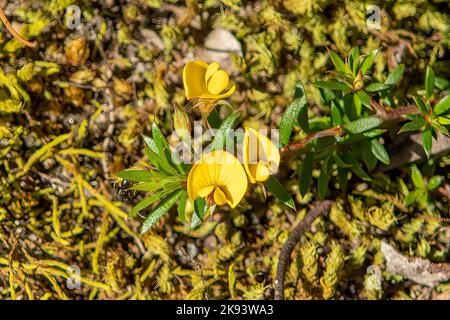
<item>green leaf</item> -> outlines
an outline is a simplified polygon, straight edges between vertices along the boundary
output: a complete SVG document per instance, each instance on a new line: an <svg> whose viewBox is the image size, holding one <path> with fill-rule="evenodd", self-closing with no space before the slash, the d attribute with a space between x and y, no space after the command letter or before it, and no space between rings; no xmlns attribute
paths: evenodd
<svg viewBox="0 0 450 320"><path fill-rule="evenodd" d="M430 127L427 127L424 131L422 135L423 147L425 152L427 156L427 158L430 158L431 154L432 146L432 132Z"/></svg>
<svg viewBox="0 0 450 320"><path fill-rule="evenodd" d="M201 219L203 218L206 212L205 208L207 207L206 202L204 198L197 198L194 202L194 211L197 216Z"/></svg>
<svg viewBox="0 0 450 320"><path fill-rule="evenodd" d="M295 89L294 98L290 105L287 108L282 117L279 128L280 132L280 142L281 146L285 146L289 141L292 130L294 124L298 122L302 129L307 132L309 130L309 126L307 104L307 99L306 95L305 90L301 82L297 82Z"/></svg>
<svg viewBox="0 0 450 320"><path fill-rule="evenodd" d="M225 119L217 131L214 139L212 143L212 150L223 150L223 149L226 144L227 139L228 141L229 132L234 126L235 123L238 116L238 113L233 113Z"/></svg>
<svg viewBox="0 0 450 320"><path fill-rule="evenodd" d="M391 85L379 83L371 83L364 89L368 92L377 92L389 89L391 88Z"/></svg>
<svg viewBox="0 0 450 320"><path fill-rule="evenodd" d="M362 74L363 75L367 74L366 73L372 66L377 52L375 51L364 57L364 58L361 64L360 70Z"/></svg>
<svg viewBox="0 0 450 320"><path fill-rule="evenodd" d="M385 148L378 140L379 139L372 139L371 142L371 150L377 159L386 165L389 165L390 163L389 155Z"/></svg>
<svg viewBox="0 0 450 320"><path fill-rule="evenodd" d="M141 230L141 234L145 233L152 226L166 213L173 207L183 193L184 189L178 189L167 196L152 210L143 223Z"/></svg>
<svg viewBox="0 0 450 320"><path fill-rule="evenodd" d="M155 122L153 122L152 127L152 137L155 143L156 147L158 151L158 155L160 155L168 149L169 147L166 140L164 136Z"/></svg>
<svg viewBox="0 0 450 320"><path fill-rule="evenodd" d="M369 108L371 107L370 102L370 97L365 91L361 90L360 90L356 92L362 104Z"/></svg>
<svg viewBox="0 0 450 320"><path fill-rule="evenodd" d="M360 178L365 181L370 181L372 180L368 175L362 168L360 164L349 151L345 151L343 155L343 157L344 161L352 165L351 171Z"/></svg>
<svg viewBox="0 0 450 320"><path fill-rule="evenodd" d="M425 78L425 86L427 94L427 98L429 99L432 96L435 84L435 77L433 69L429 66L427 66Z"/></svg>
<svg viewBox="0 0 450 320"><path fill-rule="evenodd" d="M443 176L433 176L428 182L427 186L428 190L432 191L439 187L442 183L445 180Z"/></svg>
<svg viewBox="0 0 450 320"><path fill-rule="evenodd" d="M435 86L440 90L446 90L450 88L450 81L445 78L440 77L436 76L435 77Z"/></svg>
<svg viewBox="0 0 450 320"><path fill-rule="evenodd" d="M197 227L201 222L203 218L206 214L210 208L207 204L204 198L197 198L194 202L194 214L193 214L191 219L190 228L193 229Z"/></svg>
<svg viewBox="0 0 450 320"><path fill-rule="evenodd" d="M385 82L385 84L390 85L392 86L397 84L401 79L403 75L405 69L405 65L404 64L400 64L389 74Z"/></svg>
<svg viewBox="0 0 450 320"><path fill-rule="evenodd" d="M333 51L332 50L328 50L328 52L332 61L333 64L337 70L338 71L342 73L346 73L347 71L347 67L343 60Z"/></svg>
<svg viewBox="0 0 450 320"><path fill-rule="evenodd" d="M345 129L350 132L354 134L362 133L378 127L383 121L382 119L374 117L370 117L368 118L362 118L349 123L345 125L344 126Z"/></svg>
<svg viewBox="0 0 450 320"><path fill-rule="evenodd" d="M411 168L411 176L414 186L418 189L425 189L425 183L422 175L420 171L417 167L416 165L412 165Z"/></svg>
<svg viewBox="0 0 450 320"><path fill-rule="evenodd" d="M371 149L372 147L370 142L366 140L362 142L360 146L361 154L361 155L367 168L370 172L374 170L376 166L378 161L374 154L373 154Z"/></svg>
<svg viewBox="0 0 450 320"><path fill-rule="evenodd" d="M138 213L149 206L161 199L161 194L162 196L163 192L157 192L145 198L135 205L131 211L130 210L129 216L133 217Z"/></svg>
<svg viewBox="0 0 450 320"><path fill-rule="evenodd" d="M414 120L403 125L401 129L400 128L399 133L413 131L417 131L421 128L426 124L426 122L424 118L418 115L418 117Z"/></svg>
<svg viewBox="0 0 450 320"><path fill-rule="evenodd" d="M120 178L138 182L149 182L153 181L152 178L151 173L146 170L130 169L128 170L127 170L115 173L116 176Z"/></svg>
<svg viewBox="0 0 450 320"><path fill-rule="evenodd" d="M450 95L447 95L437 103L434 107L434 113L437 115L447 114L450 109Z"/></svg>
<svg viewBox="0 0 450 320"><path fill-rule="evenodd" d="M360 54L359 51L359 47L354 47L351 51L349 55L349 64L353 74L356 74L357 72L358 62Z"/></svg>
<svg viewBox="0 0 450 320"><path fill-rule="evenodd" d="M347 84L334 80L331 80L327 81L317 81L313 84L317 87L326 89L342 91L346 90L351 89Z"/></svg>
<svg viewBox="0 0 450 320"><path fill-rule="evenodd" d="M148 137L149 136L142 135L145 145L154 153L158 155L159 153L158 149L155 142L152 138Z"/></svg>
<svg viewBox="0 0 450 320"><path fill-rule="evenodd" d="M217 110L213 110L210 114L207 119L209 124L210 124L212 128L217 129L219 128L222 122L218 113Z"/></svg>
<svg viewBox="0 0 450 320"><path fill-rule="evenodd" d="M187 201L187 191L185 190L184 189L181 195L180 195L177 209L179 221L186 224L185 214L185 210Z"/></svg>
<svg viewBox="0 0 450 320"><path fill-rule="evenodd" d="M321 173L318 180L318 198L322 201L325 197L326 193L328 190L328 186L330 178L331 168L332 170L332 165L331 160L330 162L331 157L328 157L324 162L323 167L322 165Z"/></svg>
<svg viewBox="0 0 450 320"><path fill-rule="evenodd" d="M312 179L312 175L314 160L314 153L311 152L306 154L304 159L302 163L299 167L298 176L300 193L303 197L309 190Z"/></svg>
<svg viewBox="0 0 450 320"><path fill-rule="evenodd" d="M422 114L428 114L429 112L429 110L427 106L422 99L423 98L417 97L413 97L414 100L416 105Z"/></svg>
<svg viewBox="0 0 450 320"><path fill-rule="evenodd" d="M331 108L331 120L333 125L341 125L343 121L342 122L342 118L341 113L339 109L335 104L336 103L332 103Z"/></svg>
<svg viewBox="0 0 450 320"><path fill-rule="evenodd" d="M284 187L278 180L275 176L270 176L268 180L265 183L268 189L276 198L282 202L287 206L295 210L296 210L295 203L294 201Z"/></svg>
<svg viewBox="0 0 450 320"><path fill-rule="evenodd" d="M337 175L339 183L343 192L345 192L347 188L348 182L348 174L349 170L345 168L338 168L338 172Z"/></svg>
<svg viewBox="0 0 450 320"><path fill-rule="evenodd" d="M379 136L383 134L388 130L386 129L380 129L376 128L363 133L363 136L367 138L374 138Z"/></svg>

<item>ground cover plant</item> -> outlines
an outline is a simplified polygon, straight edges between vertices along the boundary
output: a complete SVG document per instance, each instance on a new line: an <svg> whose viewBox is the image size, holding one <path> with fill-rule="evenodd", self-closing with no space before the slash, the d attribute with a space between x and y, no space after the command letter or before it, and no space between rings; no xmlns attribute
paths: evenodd
<svg viewBox="0 0 450 320"><path fill-rule="evenodd" d="M447 1L241 1L237 0L175 1L143 0L125 1L20 0L3 4L0 46L0 299L449 299L450 201L450 113L449 18Z"/></svg>

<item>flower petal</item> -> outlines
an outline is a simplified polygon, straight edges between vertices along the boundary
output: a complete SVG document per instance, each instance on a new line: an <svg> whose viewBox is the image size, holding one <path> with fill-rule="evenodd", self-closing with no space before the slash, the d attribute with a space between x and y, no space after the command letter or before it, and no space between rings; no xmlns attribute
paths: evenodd
<svg viewBox="0 0 450 320"><path fill-rule="evenodd" d="M222 205L226 203L227 203L227 199L225 193L218 187L216 187L214 191L214 202L218 205Z"/></svg>
<svg viewBox="0 0 450 320"><path fill-rule="evenodd" d="M218 95L223 91L225 90L228 85L229 81L229 77L227 73L223 70L218 70L212 74L208 82L207 86L208 92L214 95Z"/></svg>
<svg viewBox="0 0 450 320"><path fill-rule="evenodd" d="M247 189L247 177L244 169L237 159L231 154L223 150L219 150L203 155L199 162L194 165L190 171L188 177L187 186L189 198L194 200L200 197L205 197L205 193L209 192L207 195L213 190L209 187L214 185L214 199L217 204L223 203L223 198L233 209L241 201Z"/></svg>
<svg viewBox="0 0 450 320"><path fill-rule="evenodd" d="M216 95L206 92L200 95L199 98L206 99L217 100L224 99L230 96L234 93L235 89L236 89L235 86L232 86L227 92L217 95Z"/></svg>
<svg viewBox="0 0 450 320"><path fill-rule="evenodd" d="M220 64L217 62L212 62L212 63L208 65L205 75L205 84L207 85L211 77L214 73L220 69Z"/></svg>
<svg viewBox="0 0 450 320"><path fill-rule="evenodd" d="M186 96L188 100L195 98L197 98L207 91L205 81L205 76L208 65L206 62L197 60L198 61L191 61L186 64L183 71L183 82Z"/></svg>
<svg viewBox="0 0 450 320"><path fill-rule="evenodd" d="M280 155L278 147L267 137L259 132L251 128L246 128L243 141L243 164L251 183L255 183L257 181L266 181L271 174L275 174L278 170L280 159Z"/></svg>

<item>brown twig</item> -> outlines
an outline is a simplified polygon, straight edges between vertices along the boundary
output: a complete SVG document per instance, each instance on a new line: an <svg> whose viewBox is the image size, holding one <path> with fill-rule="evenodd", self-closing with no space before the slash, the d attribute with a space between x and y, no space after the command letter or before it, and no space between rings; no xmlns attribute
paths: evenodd
<svg viewBox="0 0 450 320"><path fill-rule="evenodd" d="M289 236L282 248L279 255L277 269L275 285L275 300L284 300L284 279L285 273L289 260L291 254L294 248L301 237L319 215L323 214L328 212L334 202L330 200L323 200L325 201L316 202L313 207L299 223L289 235Z"/></svg>
<svg viewBox="0 0 450 320"><path fill-rule="evenodd" d="M302 149L305 145L315 139L331 136L335 136L335 137L339 136L343 134L343 132L340 126L336 126L331 128L316 132L315 132L300 140L300 141L289 144L280 150L281 154Z"/></svg>
<svg viewBox="0 0 450 320"><path fill-rule="evenodd" d="M371 99L371 106L375 113L373 117L380 118L384 120L384 122L398 121L408 114L416 114L420 112L415 105L409 105L395 109L391 110L387 110L381 105L377 102ZM293 151L297 151L303 149L307 143L319 138L332 136L337 137L341 136L345 133L339 125L335 127L329 128L321 131L315 132L300 140L287 145L280 150L282 155Z"/></svg>
<svg viewBox="0 0 450 320"><path fill-rule="evenodd" d="M9 21L4 12L2 8L0 6L0 19L3 23L7 29L15 39L24 45L33 48L37 46L37 42L32 42L25 39L15 30Z"/></svg>

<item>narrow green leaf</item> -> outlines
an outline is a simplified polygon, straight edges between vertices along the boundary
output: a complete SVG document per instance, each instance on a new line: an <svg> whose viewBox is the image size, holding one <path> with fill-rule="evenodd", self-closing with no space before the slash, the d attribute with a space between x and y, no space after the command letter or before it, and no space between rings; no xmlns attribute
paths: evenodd
<svg viewBox="0 0 450 320"><path fill-rule="evenodd" d="M331 110L331 120L333 125L341 125L343 121L342 122L342 117L341 113L339 109L335 104L336 103L332 103Z"/></svg>
<svg viewBox="0 0 450 320"><path fill-rule="evenodd" d="M369 108L370 108L370 97L365 91L361 90L360 90L356 92L362 104Z"/></svg>
<svg viewBox="0 0 450 320"><path fill-rule="evenodd" d="M155 122L153 122L152 127L152 137L158 150L158 155L160 155L164 152L169 148L166 140L164 136Z"/></svg>
<svg viewBox="0 0 450 320"><path fill-rule="evenodd" d="M368 72L367 71L372 67L376 54L376 51L375 51L364 57L364 58L361 64L360 70L363 76L364 75Z"/></svg>
<svg viewBox="0 0 450 320"><path fill-rule="evenodd" d="M210 124L212 128L217 129L219 128L222 122L218 113L217 110L213 110L210 114L207 119L209 124Z"/></svg>
<svg viewBox="0 0 450 320"><path fill-rule="evenodd" d="M400 64L389 74L385 82L385 84L393 86L397 84L401 79L403 75L405 69L405 65L404 64Z"/></svg>
<svg viewBox="0 0 450 320"><path fill-rule="evenodd" d="M379 126L383 121L382 119L374 117L371 117L367 118L362 118L349 123L344 125L344 128L348 131L355 134L366 132Z"/></svg>
<svg viewBox="0 0 450 320"><path fill-rule="evenodd" d="M346 73L347 71L347 67L343 60L333 51L332 50L328 50L328 52L332 61L333 64L337 70L338 71L342 73Z"/></svg>
<svg viewBox="0 0 450 320"><path fill-rule="evenodd" d="M214 139L212 143L212 150L223 150L223 149L226 144L227 139L229 134L229 131L234 127L236 120L238 116L238 113L233 113L225 119L222 123L217 131Z"/></svg>
<svg viewBox="0 0 450 320"><path fill-rule="evenodd" d="M312 179L312 175L314 160L314 153L311 152L306 154L304 159L302 163L299 167L298 176L300 193L303 197L306 193L308 193Z"/></svg>
<svg viewBox="0 0 450 320"><path fill-rule="evenodd" d="M130 169L128 170L127 170L115 173L116 176L120 178L138 182L150 182L152 181L152 177L149 171L146 170Z"/></svg>
<svg viewBox="0 0 450 320"><path fill-rule="evenodd" d="M443 176L433 176L433 177L429 179L427 186L428 190L432 191L439 187L445 179Z"/></svg>
<svg viewBox="0 0 450 320"><path fill-rule="evenodd" d="M187 191L185 190L184 189L181 195L180 195L177 209L179 221L183 223L186 223L185 214L186 205L187 201Z"/></svg>
<svg viewBox="0 0 450 320"><path fill-rule="evenodd" d="M328 186L330 178L331 168L332 170L332 165L331 160L330 162L331 157L328 157L324 162L323 167L322 165L321 173L318 180L318 198L322 201L325 197L326 193L328 190Z"/></svg>
<svg viewBox="0 0 450 320"><path fill-rule="evenodd" d="M391 85L379 83L371 83L364 89L368 92L377 92L389 89L391 88Z"/></svg>
<svg viewBox="0 0 450 320"><path fill-rule="evenodd" d="M402 127L399 131L399 133L413 131L417 131L423 127L426 123L425 119L420 115L414 115L416 116L415 119L410 122L409 122L402 126Z"/></svg>
<svg viewBox="0 0 450 320"><path fill-rule="evenodd" d="M153 152L158 155L159 153L158 149L155 142L152 138L148 137L149 136L142 135L145 145Z"/></svg>
<svg viewBox="0 0 450 320"><path fill-rule="evenodd" d="M428 128L426 128L422 135L423 147L425 152L427 156L427 158L430 158L431 154L432 146L432 130L429 126Z"/></svg>
<svg viewBox="0 0 450 320"><path fill-rule="evenodd" d="M161 196L163 192L157 192L145 198L135 205L131 211L130 210L129 216L134 217L138 213L154 203L161 199Z"/></svg>
<svg viewBox="0 0 450 320"><path fill-rule="evenodd" d="M204 198L197 198L194 202L194 211L197 216L201 219L203 218L206 212L206 206L207 208L206 202Z"/></svg>
<svg viewBox="0 0 450 320"><path fill-rule="evenodd" d="M306 95L305 90L301 82L297 82L295 89L294 98L290 105L287 108L282 117L279 128L280 132L280 142L281 146L285 146L289 141L292 130L294 124L298 122L303 130L307 132L309 130L309 126L307 104L307 99Z"/></svg>
<svg viewBox="0 0 450 320"><path fill-rule="evenodd" d="M313 84L317 87L326 89L342 91L347 90L352 88L346 84L345 83L334 80L330 80L328 81L317 81Z"/></svg>
<svg viewBox="0 0 450 320"><path fill-rule="evenodd" d="M182 193L183 193L184 189L179 189L164 198L150 213L145 220L141 228L141 234L145 233L148 229L154 225L157 221L173 207L178 200Z"/></svg>
<svg viewBox="0 0 450 320"><path fill-rule="evenodd" d="M349 151L345 151L343 155L343 157L344 161L352 165L351 171L360 178L365 181L370 181L372 180L368 175L362 168L361 165L354 157Z"/></svg>
<svg viewBox="0 0 450 320"><path fill-rule="evenodd" d="M429 110L427 106L422 99L423 98L417 97L413 97L414 100L416 105L422 114L428 114L429 112Z"/></svg>
<svg viewBox="0 0 450 320"><path fill-rule="evenodd" d="M348 174L349 170L345 168L338 168L338 172L337 175L340 187L341 187L342 191L343 192L345 193L347 188L348 182Z"/></svg>
<svg viewBox="0 0 450 320"><path fill-rule="evenodd" d="M359 57L360 55L359 51L359 47L353 47L349 55L349 64L353 74L357 74L357 70Z"/></svg>
<svg viewBox="0 0 450 320"><path fill-rule="evenodd" d="M284 187L278 180L275 176L270 176L268 180L265 183L268 189L276 198L282 202L287 206L295 210L296 210L295 203L294 201Z"/></svg>
<svg viewBox="0 0 450 320"><path fill-rule="evenodd" d="M372 139L371 142L371 150L377 159L386 165L388 165L390 164L390 160L389 155L385 148L378 140L379 139Z"/></svg>
<svg viewBox="0 0 450 320"><path fill-rule="evenodd" d="M380 129L376 128L363 133L363 136L367 138L374 138L379 136L383 134L388 130L386 129Z"/></svg>
<svg viewBox="0 0 450 320"><path fill-rule="evenodd" d="M420 171L417 167L416 165L412 165L411 168L411 176L414 186L418 189L425 189L425 183L422 175Z"/></svg>
<svg viewBox="0 0 450 320"><path fill-rule="evenodd" d="M450 95L447 95L437 103L434 107L434 112L436 115L440 115L448 113L449 110L450 112Z"/></svg>
<svg viewBox="0 0 450 320"><path fill-rule="evenodd" d="M433 69L429 66L427 66L425 78L425 86L427 94L427 98L429 99L432 96L435 84L435 77Z"/></svg>

